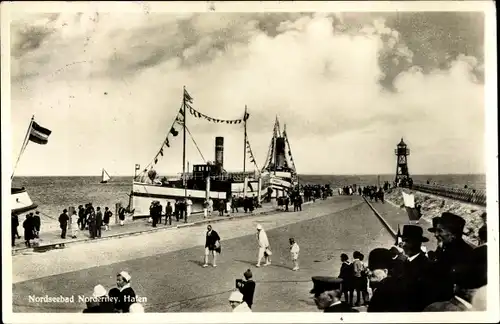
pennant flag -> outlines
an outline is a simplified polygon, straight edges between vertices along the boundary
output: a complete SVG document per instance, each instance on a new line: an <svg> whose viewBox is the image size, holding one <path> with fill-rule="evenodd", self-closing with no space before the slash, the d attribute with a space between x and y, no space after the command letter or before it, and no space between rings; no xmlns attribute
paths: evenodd
<svg viewBox="0 0 500 324"><path fill-rule="evenodd" d="M170 145L168 137L167 138L165 142L165 145L168 147L170 147Z"/></svg>
<svg viewBox="0 0 500 324"><path fill-rule="evenodd" d="M156 157L154 161L155 165L158 161L158 158Z"/></svg>
<svg viewBox="0 0 500 324"><path fill-rule="evenodd" d="M187 90L184 89L184 97L185 101L190 102L188 103L193 103L193 99L187 91Z"/></svg>
<svg viewBox="0 0 500 324"><path fill-rule="evenodd" d="M244 118L245 121L248 120L249 116L249 113L245 113Z"/></svg>
<svg viewBox="0 0 500 324"><path fill-rule="evenodd" d="M48 138L52 131L48 129L41 126L37 123L34 120L31 125L29 140L38 144L42 144L43 145L48 143Z"/></svg>
<svg viewBox="0 0 500 324"><path fill-rule="evenodd" d="M172 127L171 131L170 131L173 136L176 137L178 135L178 131L174 129L176 128Z"/></svg>
<svg viewBox="0 0 500 324"><path fill-rule="evenodd" d="M163 148L161 148L159 153L162 157L163 155Z"/></svg>
<svg viewBox="0 0 500 324"><path fill-rule="evenodd" d="M140 165L139 164L135 164L135 170L139 170L140 169Z"/></svg>

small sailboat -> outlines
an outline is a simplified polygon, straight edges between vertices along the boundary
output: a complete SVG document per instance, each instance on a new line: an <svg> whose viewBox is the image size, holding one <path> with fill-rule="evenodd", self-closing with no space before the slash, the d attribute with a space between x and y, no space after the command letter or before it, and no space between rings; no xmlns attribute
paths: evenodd
<svg viewBox="0 0 500 324"><path fill-rule="evenodd" d="M102 179L100 183L103 184L107 183L111 178L105 169L103 167L102 172Z"/></svg>

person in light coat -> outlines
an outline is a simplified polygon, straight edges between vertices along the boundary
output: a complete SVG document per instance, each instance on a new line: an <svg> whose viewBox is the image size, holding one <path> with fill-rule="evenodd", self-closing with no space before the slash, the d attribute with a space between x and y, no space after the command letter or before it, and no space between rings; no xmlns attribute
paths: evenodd
<svg viewBox="0 0 500 324"><path fill-rule="evenodd" d="M229 301L230 305L232 308L232 312L252 312L252 311L249 307L246 302L243 301L243 294L242 294L238 291L234 291L230 294Z"/></svg>
<svg viewBox="0 0 500 324"><path fill-rule="evenodd" d="M264 257L266 261L264 265L266 266L271 264L270 257L267 251L268 251L270 244L266 233L263 229L262 225L258 223L257 228L257 238L259 246L258 257L256 267L260 267L260 263L263 257Z"/></svg>
<svg viewBox="0 0 500 324"><path fill-rule="evenodd" d="M295 271L299 270L298 260L299 254L300 249L298 244L295 242L294 238L290 238L289 240L290 246L291 258L293 262L294 266L292 270Z"/></svg>

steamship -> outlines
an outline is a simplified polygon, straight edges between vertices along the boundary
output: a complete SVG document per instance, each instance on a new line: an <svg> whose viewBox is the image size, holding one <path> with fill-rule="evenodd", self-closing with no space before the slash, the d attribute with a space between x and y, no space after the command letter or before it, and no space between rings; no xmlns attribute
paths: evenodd
<svg viewBox="0 0 500 324"><path fill-rule="evenodd" d="M149 208L152 201L159 201L164 207L169 201L173 206L177 200L189 198L192 202L192 213L202 212L204 201L209 198L215 201L228 199L234 195L241 196L242 192L245 196L256 196L261 194L261 184L255 173L250 172L230 173L223 168L224 152L224 137L215 137L215 161L201 164L194 164L191 172L186 172L186 128L187 110L196 116L203 116L210 120L213 119L198 112L191 107L192 98L184 88L182 105L166 139L155 159L140 173L135 175L129 200L128 210L133 212L134 217L141 217L149 215ZM159 157L163 155L163 148L169 147L169 135L176 137L179 133L174 126L182 126L183 148L183 171L180 177L173 178L159 177L154 167ZM246 140L246 122L248 115L245 108L244 118L228 123L244 123L245 129L245 142ZM140 170L140 166L136 164L135 171Z"/></svg>

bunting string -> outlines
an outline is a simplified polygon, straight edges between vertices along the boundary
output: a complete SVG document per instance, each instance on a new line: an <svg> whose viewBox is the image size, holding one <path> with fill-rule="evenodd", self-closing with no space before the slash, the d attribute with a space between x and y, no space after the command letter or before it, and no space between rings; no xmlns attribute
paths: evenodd
<svg viewBox="0 0 500 324"><path fill-rule="evenodd" d="M249 118L249 114L247 113L245 114L243 118L239 119L229 120L220 119L208 116L202 113L201 113L188 104L186 104L187 109L189 109L190 114L198 118L202 118L208 121L216 123L236 124L240 124L245 121Z"/></svg>
<svg viewBox="0 0 500 324"><path fill-rule="evenodd" d="M247 153L248 153L250 158L250 162L254 164L257 171L258 170L260 172L259 168L256 162L256 160L253 154L253 152L251 148L249 140L247 138L246 145Z"/></svg>

